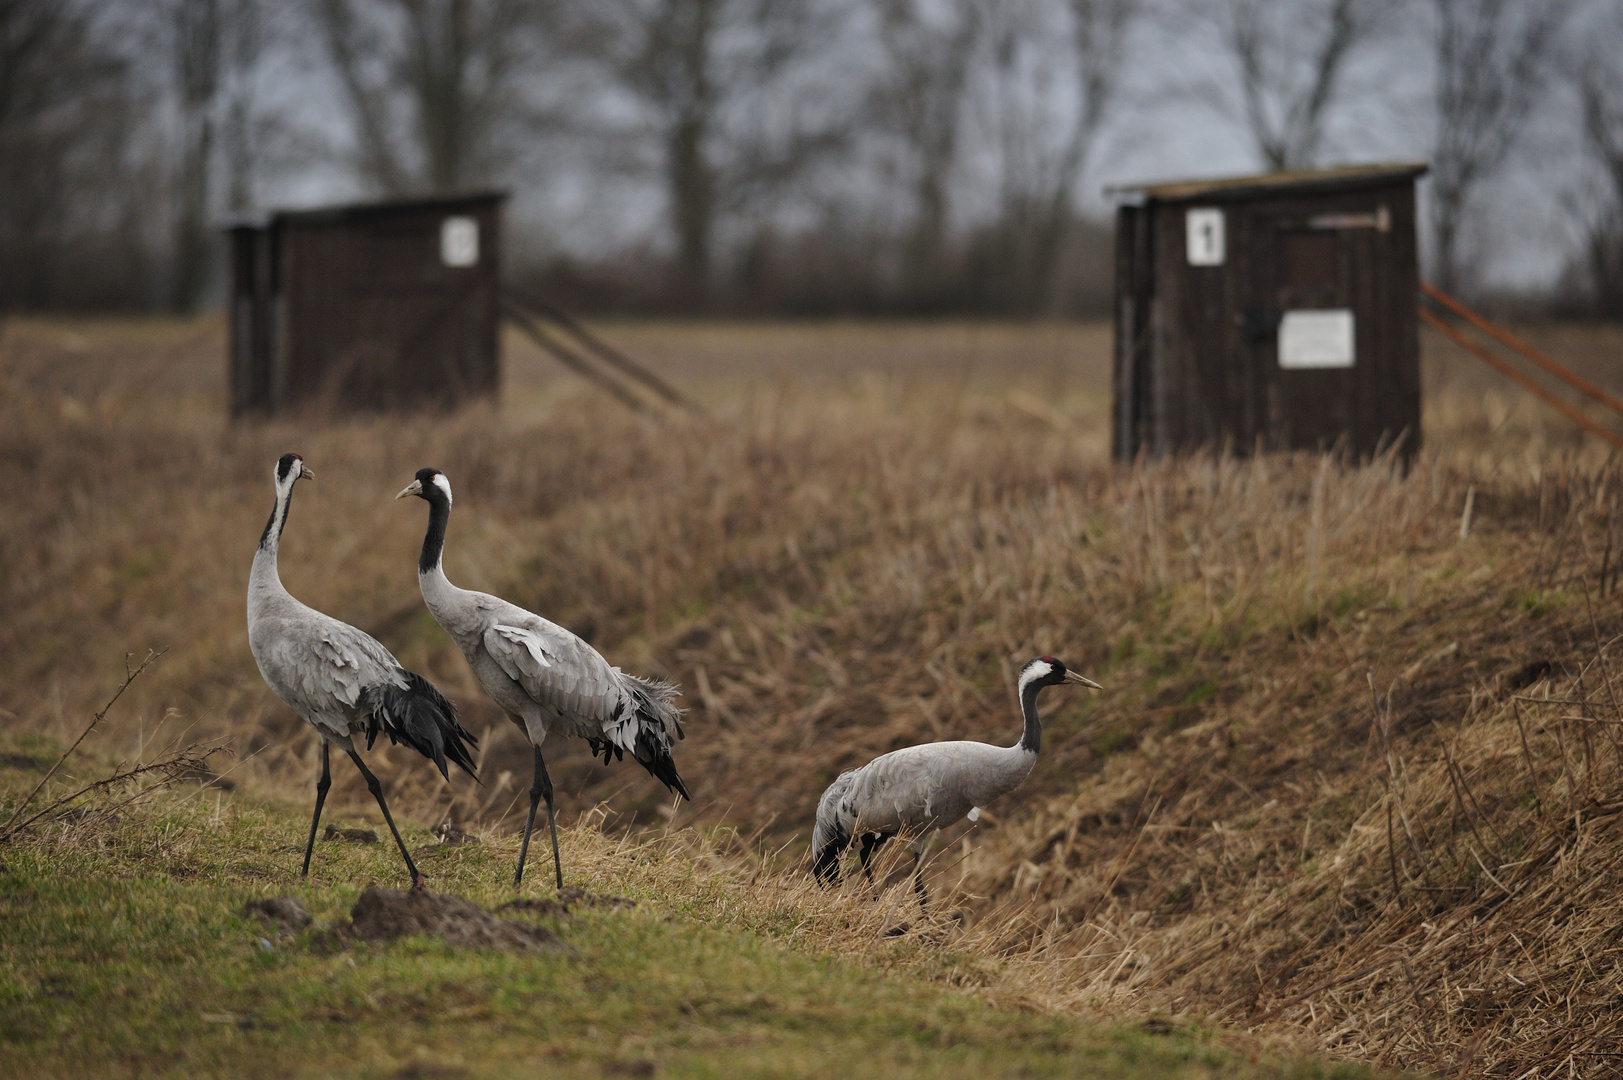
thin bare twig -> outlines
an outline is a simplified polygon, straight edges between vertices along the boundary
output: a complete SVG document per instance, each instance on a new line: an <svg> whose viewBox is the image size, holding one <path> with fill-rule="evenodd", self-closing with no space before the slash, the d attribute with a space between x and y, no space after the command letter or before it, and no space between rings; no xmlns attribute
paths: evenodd
<svg viewBox="0 0 1623 1080"><path fill-rule="evenodd" d="M67 759L103 720L112 707L135 680L157 659L165 653L167 649L155 651L149 649L147 656L131 671L126 658L126 675L122 683L103 707L94 716L71 746L67 749L23 801L16 807L4 826L0 826L0 840L9 837L13 831L13 824L27 806L58 770Z"/></svg>
<svg viewBox="0 0 1623 1080"><path fill-rule="evenodd" d="M58 798L20 823L0 833L0 843L8 840L14 835L19 834L35 822L92 791L103 791L137 778L157 773L163 776L161 787L205 768L210 757L225 748L224 742L199 749L196 745L190 746L161 761L139 766L119 772L87 785L70 794Z"/></svg>

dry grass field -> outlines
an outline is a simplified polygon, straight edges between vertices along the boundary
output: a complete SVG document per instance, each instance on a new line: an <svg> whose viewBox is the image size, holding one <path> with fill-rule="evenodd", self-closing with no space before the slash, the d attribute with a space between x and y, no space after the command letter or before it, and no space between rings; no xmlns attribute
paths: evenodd
<svg viewBox="0 0 1623 1080"><path fill-rule="evenodd" d="M1609 647L1623 633L1621 472L1602 446L1439 342L1427 340L1425 448L1407 472L1384 460L1360 468L1310 455L1239 461L1200 456L1120 468L1107 461L1109 329L1101 326L604 324L599 332L683 386L707 417L629 415L512 341L501 403L440 417L226 423L220 322L13 321L0 338L0 458L11 465L0 532L0 725L68 741L120 680L126 655L168 649L93 738L102 755L146 760L178 744L230 739L216 766L246 797L302 812L315 774L314 738L262 685L246 646L242 592L278 453L302 452L318 479L300 487L282 548L283 580L302 599L366 629L449 692L482 742L482 785L440 782L405 751L373 753L401 817L507 835L515 828L529 771L523 740L487 701L416 595L422 505L390 498L422 464L445 469L458 493L445 564L455 582L499 592L583 634L619 665L680 681L691 721L677 758L696 800L674 809L640 770L591 762L582 747L548 745L566 817L667 835L728 824L752 840L706 850L737 891L772 890L778 907L815 906L797 868L818 792L840 770L914 740L1016 737L1013 674L1025 657L1052 652L1108 687L1095 696L1049 694L1044 757L1029 782L977 825L949 829L931 846L931 880L941 902L924 918L894 891L879 921L1000 967L994 994L1042 1010L1193 1017L1343 1058L1452 1075L1608 1076L1623 1032L1623 711ZM1527 327L1529 339L1616 391L1623 327ZM870 957L876 927L846 923L817 944ZM332 803L343 816L367 818L366 790L339 769Z"/></svg>

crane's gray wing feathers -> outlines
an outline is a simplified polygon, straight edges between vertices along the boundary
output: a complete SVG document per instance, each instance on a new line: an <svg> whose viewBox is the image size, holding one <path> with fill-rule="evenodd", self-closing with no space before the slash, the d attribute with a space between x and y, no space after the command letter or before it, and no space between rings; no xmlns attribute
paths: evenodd
<svg viewBox="0 0 1623 1080"><path fill-rule="evenodd" d="M302 713L328 715L351 712L357 706L368 686L388 685L400 688L407 686L405 672L391 654L374 639L351 626L323 616L309 620L301 633L278 633L264 643L264 673L283 699Z"/></svg>
<svg viewBox="0 0 1623 1080"><path fill-rule="evenodd" d="M488 653L509 677L517 681L531 699L561 718L585 720L596 726L608 723L620 705L623 694L614 670L593 648L574 635L535 616L529 626L507 618L493 624L483 635L483 643Z"/></svg>
<svg viewBox="0 0 1623 1080"><path fill-rule="evenodd" d="M929 828L944 821L957 818L1019 786L1035 762L1035 756L1016 747L1006 748L976 742L954 741L905 748L882 755L866 765L840 777L824 796L825 801L834 796L830 820L837 820L847 834ZM820 805L819 822L825 816Z"/></svg>
<svg viewBox="0 0 1623 1080"><path fill-rule="evenodd" d="M433 761L444 776L448 759L473 776L476 770L469 750L477 748L477 740L457 722L455 707L426 679L403 668L380 642L354 627L302 605L284 608L280 615L256 617L250 628L250 645L264 677L274 692L315 726L333 736L342 737L364 727L369 749L381 730L393 742L404 742Z"/></svg>
<svg viewBox="0 0 1623 1080"><path fill-rule="evenodd" d="M929 757L916 752L925 748L915 747L881 756L858 771L847 797L855 826L867 830L888 831L926 825L940 813L942 780Z"/></svg>

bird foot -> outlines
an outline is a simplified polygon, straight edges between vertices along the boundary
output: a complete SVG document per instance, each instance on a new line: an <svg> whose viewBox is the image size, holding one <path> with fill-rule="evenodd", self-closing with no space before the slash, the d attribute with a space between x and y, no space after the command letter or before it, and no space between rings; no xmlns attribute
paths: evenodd
<svg viewBox="0 0 1623 1080"><path fill-rule="evenodd" d="M413 877L412 886L413 889L424 889L426 886L426 877L421 871L417 871Z"/></svg>

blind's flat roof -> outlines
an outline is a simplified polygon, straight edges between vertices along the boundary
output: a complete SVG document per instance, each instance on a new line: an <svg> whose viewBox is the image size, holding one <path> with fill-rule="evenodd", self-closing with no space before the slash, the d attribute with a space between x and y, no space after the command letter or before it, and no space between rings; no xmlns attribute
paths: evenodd
<svg viewBox="0 0 1623 1080"><path fill-rule="evenodd" d="M379 215L425 211L452 211L507 199L508 193L500 191L479 191L435 196L412 196L299 210L285 210L274 212L272 220L278 222L310 223L351 219Z"/></svg>
<svg viewBox="0 0 1623 1080"><path fill-rule="evenodd" d="M510 196L506 191L490 190L438 195L409 196L309 208L276 210L257 217L251 216L223 222L220 227L225 231L264 228L273 224L318 224L421 211L452 212L506 200Z"/></svg>
<svg viewBox="0 0 1623 1080"><path fill-rule="evenodd" d="M1104 194L1126 201L1141 200L1173 201L1212 196L1236 197L1290 190L1352 188L1390 181L1417 177L1428 170L1430 164L1419 160L1343 166L1325 169L1289 171L1230 177L1115 185L1104 188Z"/></svg>

